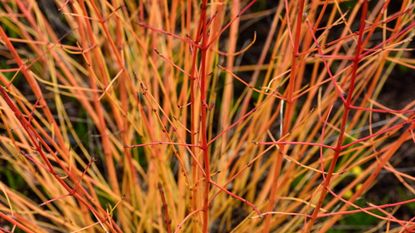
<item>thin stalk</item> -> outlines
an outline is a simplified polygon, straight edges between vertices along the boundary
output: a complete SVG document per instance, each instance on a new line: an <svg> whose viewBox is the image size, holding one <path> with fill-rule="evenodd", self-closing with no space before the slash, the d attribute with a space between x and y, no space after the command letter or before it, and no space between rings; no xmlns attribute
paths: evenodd
<svg viewBox="0 0 415 233"><path fill-rule="evenodd" d="M191 144L195 145L197 143L196 136L196 121L197 117L195 116L196 112L196 103L195 105L196 97L196 92L195 88L196 84L197 63L198 49L194 46L190 46L193 50L192 52L190 78L190 132ZM193 211L199 210L198 201L198 190L197 183L199 179L199 173L197 165L199 161L196 161L197 157L192 160L192 174L193 184L191 196L191 203ZM195 45L200 41L200 36L201 27L199 22L199 27L196 33ZM196 149L192 146L191 153L196 155ZM198 231L196 225L194 231Z"/></svg>
<svg viewBox="0 0 415 233"><path fill-rule="evenodd" d="M297 71L297 61L299 54L299 49L301 34L301 29L303 13L305 4L305 0L300 0L298 4L298 9L296 23L296 30L295 34L291 65L291 70L289 82L286 93L287 105L284 117L284 123L282 132L280 137L282 137L288 133L292 121L292 117L294 109L295 100L293 98L295 88ZM281 170L283 157L285 146L286 145L282 144L280 150L282 151L277 153L277 159L275 162L273 176L272 187L270 191L269 202L267 209L268 211L272 211L276 203L277 196L276 195L279 188L279 178ZM267 233L270 231L271 217L266 215L263 232Z"/></svg>
<svg viewBox="0 0 415 233"><path fill-rule="evenodd" d="M1 212L0 213L0 218L1 218L7 221L15 226L16 226L21 230L27 233L35 233L35 231L34 231L28 227L27 227L15 219L17 217L13 216L7 215ZM1 228L0 230L1 232Z"/></svg>
<svg viewBox="0 0 415 233"><path fill-rule="evenodd" d="M329 168L327 175L324 180L323 187L319 199L308 223L307 223L303 232L309 233L311 229L315 222L321 208L324 200L328 192L327 191L334 173L335 167L338 159L343 148L343 143L346 131L346 126L348 121L348 117L351 110L353 92L355 88L355 83L357 76L357 72L361 58L363 39L364 30L365 26L365 21L368 10L368 2L369 1L365 0L363 6L359 29L358 40L353 61L352 71L351 75L350 84L346 100L343 104L345 109L342 119L340 130L340 134L335 148L334 149L334 155Z"/></svg>
<svg viewBox="0 0 415 233"><path fill-rule="evenodd" d="M207 86L207 54L208 48L207 44L209 39L208 31L207 14L207 0L203 0L201 7L201 19L200 19L202 27L202 45L200 49L201 56L200 67L200 73L201 111L201 132L200 130L202 154L205 174L205 187L203 201L203 221L202 232L207 233L209 224L209 201L210 179L210 168L208 147L207 130L207 100L206 96Z"/></svg>
<svg viewBox="0 0 415 233"><path fill-rule="evenodd" d="M201 147L202 151L202 157L204 162L205 184L205 190L202 210L203 214L203 221L202 226L203 232L208 232L208 210L210 178L207 133L207 115L206 92L206 61L208 37L207 28L207 0L203 0L201 4L201 15L199 21L198 28L196 32L194 43L196 46L201 40L203 45L199 47L192 46L193 51L192 56L190 83L190 95L191 117L190 126L191 144L196 144L196 124L197 122L201 123L200 134L202 139L202 143ZM198 209L198 190L197 183L199 179L199 174L197 165L198 161L193 161L192 164L193 187L192 194L192 206L194 211ZM196 88L197 58L200 52L201 59L200 66L200 89L201 95L200 99L201 107L201 114L200 119L198 122L199 117L196 116ZM196 147L191 148L193 154L196 154Z"/></svg>
<svg viewBox="0 0 415 233"><path fill-rule="evenodd" d="M168 206L164 191L162 186L160 182L158 185L158 187L162 203L163 218L166 226L166 229L167 233L171 233L172 231L171 226L171 222L168 210Z"/></svg>

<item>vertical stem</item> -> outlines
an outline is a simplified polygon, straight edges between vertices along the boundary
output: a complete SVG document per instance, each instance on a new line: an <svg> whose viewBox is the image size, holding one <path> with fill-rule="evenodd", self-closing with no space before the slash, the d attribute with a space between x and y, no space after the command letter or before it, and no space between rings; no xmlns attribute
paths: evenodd
<svg viewBox="0 0 415 233"><path fill-rule="evenodd" d="M203 225L202 232L206 233L208 232L209 218L208 220L209 212L209 200L210 178L210 169L208 149L207 134L207 110L206 87L207 83L206 64L206 59L208 47L207 45L208 41L208 35L206 18L207 4L207 0L203 0L201 8L202 12L201 16L202 36L202 43L200 49L201 56L200 67L200 80L201 102L201 135L202 145L201 145L203 156L203 160L205 175L205 185L203 205Z"/></svg>
<svg viewBox="0 0 415 233"><path fill-rule="evenodd" d="M297 70L297 59L299 55L299 46L301 34L301 27L304 8L305 2L304 0L300 0L298 4L298 9L296 23L296 27L292 57L290 78L287 90L285 93L287 101L287 107L284 116L279 116L284 118L284 123L281 137L287 134L290 128L294 107L293 92L294 94L295 89ZM285 145L281 145L276 162L274 166L273 179L273 185L270 191L269 202L267 209L268 211L272 211L275 205L277 196L276 197L276 193L279 187L279 178L282 165L283 156L283 152L285 149ZM270 215L266 216L263 232L266 233L270 232L271 217Z"/></svg>
<svg viewBox="0 0 415 233"><path fill-rule="evenodd" d="M332 160L328 171L323 184L323 188L317 204L313 212L310 220L305 227L304 232L310 232L313 225L316 220L317 216L325 198L327 195L327 190L330 184L333 173L338 159L341 152L345 134L348 117L351 109L352 103L352 98L353 92L355 88L355 83L357 76L357 71L361 57L363 41L363 37L365 25L365 21L368 9L368 1L364 0L361 18L360 17L360 22L357 45L353 62L350 84L346 100L343 104L345 109L342 119L340 130L340 134L335 148L334 149L334 155Z"/></svg>
<svg viewBox="0 0 415 233"><path fill-rule="evenodd" d="M117 175L113 159L113 155L111 143L107 131L107 126L104 115L105 111L99 99L98 93L94 92L93 94L92 101L98 118L97 127L101 137L101 141L103 149L106 168L107 168L109 180L111 186L115 192L118 196L120 192ZM85 18L85 23L87 30L87 34L86 41L81 45L86 48L96 44L96 39L93 33L93 29L89 21ZM96 81L97 74L92 65L88 66L89 85L95 90L98 89ZM93 54L88 53L84 53L84 57L87 63L91 65L93 60L99 61L98 48L95 48L92 52ZM88 12L86 6L88 4L83 1L80 2L83 15L88 15ZM95 12L98 12L97 8Z"/></svg>
<svg viewBox="0 0 415 233"><path fill-rule="evenodd" d="M172 232L171 227L171 222L169 214L168 209L167 201L161 183L158 183L158 187L162 203L162 208L164 221L166 226L166 229L167 233L171 233Z"/></svg>
<svg viewBox="0 0 415 233"><path fill-rule="evenodd" d="M204 168L206 176L205 179L205 186L203 202L203 225L202 223L203 232L208 232L208 215L210 179L210 173L207 138L207 115L206 92L206 58L208 45L207 20L207 0L202 0L201 5L201 15L199 21L198 28L195 36L194 45L199 45L200 40L202 45L193 47L191 71L191 79L190 83L191 87L190 93L191 111L191 120L190 124L191 138L191 144L197 144L195 133L196 124L201 123L200 133L202 142L202 146L201 144ZM197 71L197 58L200 52L200 89L201 95L200 99L201 103L201 117L195 116L196 108L195 110L196 104L195 105L196 97L195 83ZM192 207L195 212L198 208L198 188L194 185L192 193ZM193 161L192 166L192 175L194 184L198 183L198 167L196 161ZM192 146L192 152L195 153L195 148Z"/></svg>

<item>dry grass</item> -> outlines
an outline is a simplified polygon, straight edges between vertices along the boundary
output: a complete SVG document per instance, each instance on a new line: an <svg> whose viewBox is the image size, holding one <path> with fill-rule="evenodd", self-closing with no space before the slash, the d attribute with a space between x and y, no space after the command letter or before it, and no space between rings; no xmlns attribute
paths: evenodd
<svg viewBox="0 0 415 233"><path fill-rule="evenodd" d="M6 0L0 2L0 55L3 59L0 65L0 161L1 167L0 232L290 232L332 232L350 216L364 213L363 218L375 219L370 225L353 231L415 232L414 216L397 215L398 210L414 202L413 173L399 170L402 147L414 144L414 100L407 100L400 110L379 101L388 80L414 78L391 76L396 67L413 70L415 66L411 44L414 34L414 1L321 1L317 0L279 1L269 8L266 1L203 1L54 0ZM410 194L374 204L367 193L382 177L382 171L395 176L395 188ZM250 24L257 28L258 33L245 33ZM265 29L264 17L271 20Z"/></svg>

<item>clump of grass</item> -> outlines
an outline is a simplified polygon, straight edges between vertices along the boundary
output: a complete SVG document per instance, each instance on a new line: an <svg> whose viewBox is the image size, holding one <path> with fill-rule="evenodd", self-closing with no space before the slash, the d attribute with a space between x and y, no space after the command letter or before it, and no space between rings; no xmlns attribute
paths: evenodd
<svg viewBox="0 0 415 233"><path fill-rule="evenodd" d="M414 100L407 100L402 109L382 103L382 92L389 79L409 79L390 75L397 66L413 69L414 1L372 1L279 1L273 5L265 1L127 1L62 0L48 1L13 0L0 3L0 26L1 57L8 62L1 63L0 88L0 164L7 168L1 172L0 214L2 231L52 232L323 232L334 231L351 216L371 216L370 223L356 230L396 232L414 232L414 219L396 215L400 208L414 202L405 195L398 202L374 203L368 193L382 179L381 172L391 174L396 178L396 186L413 194L413 174L400 170L401 149L414 143Z"/></svg>

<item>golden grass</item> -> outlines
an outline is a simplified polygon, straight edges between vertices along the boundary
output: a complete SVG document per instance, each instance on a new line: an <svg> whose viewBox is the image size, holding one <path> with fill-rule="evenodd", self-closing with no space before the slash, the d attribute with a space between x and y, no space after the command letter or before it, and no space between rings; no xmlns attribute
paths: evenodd
<svg viewBox="0 0 415 233"><path fill-rule="evenodd" d="M387 232L414 232L414 219L395 215L400 208L414 202L414 198L398 197L400 202L375 203L359 201L371 198L365 194L383 177L378 175L384 171L396 177L396 188L414 195L412 173L398 170L401 147L414 144L414 100L409 100L402 110L379 102L383 88L389 79L409 78L390 75L397 66L413 70L415 66L411 45L414 34L414 1L405 0L398 4L391 1L325 1L315 0L281 1L271 4L266 1L201 1L57 0L53 1L8 0L0 2L0 56L4 59L0 66L0 163L2 167L0 187L0 231L9 232L103 232L326 232L344 222L347 216L364 213L376 220L364 229L369 232L379 230ZM258 32L245 37L249 25L255 25ZM271 20L265 29L263 21L264 17ZM391 5L401 8L392 12Z"/></svg>

